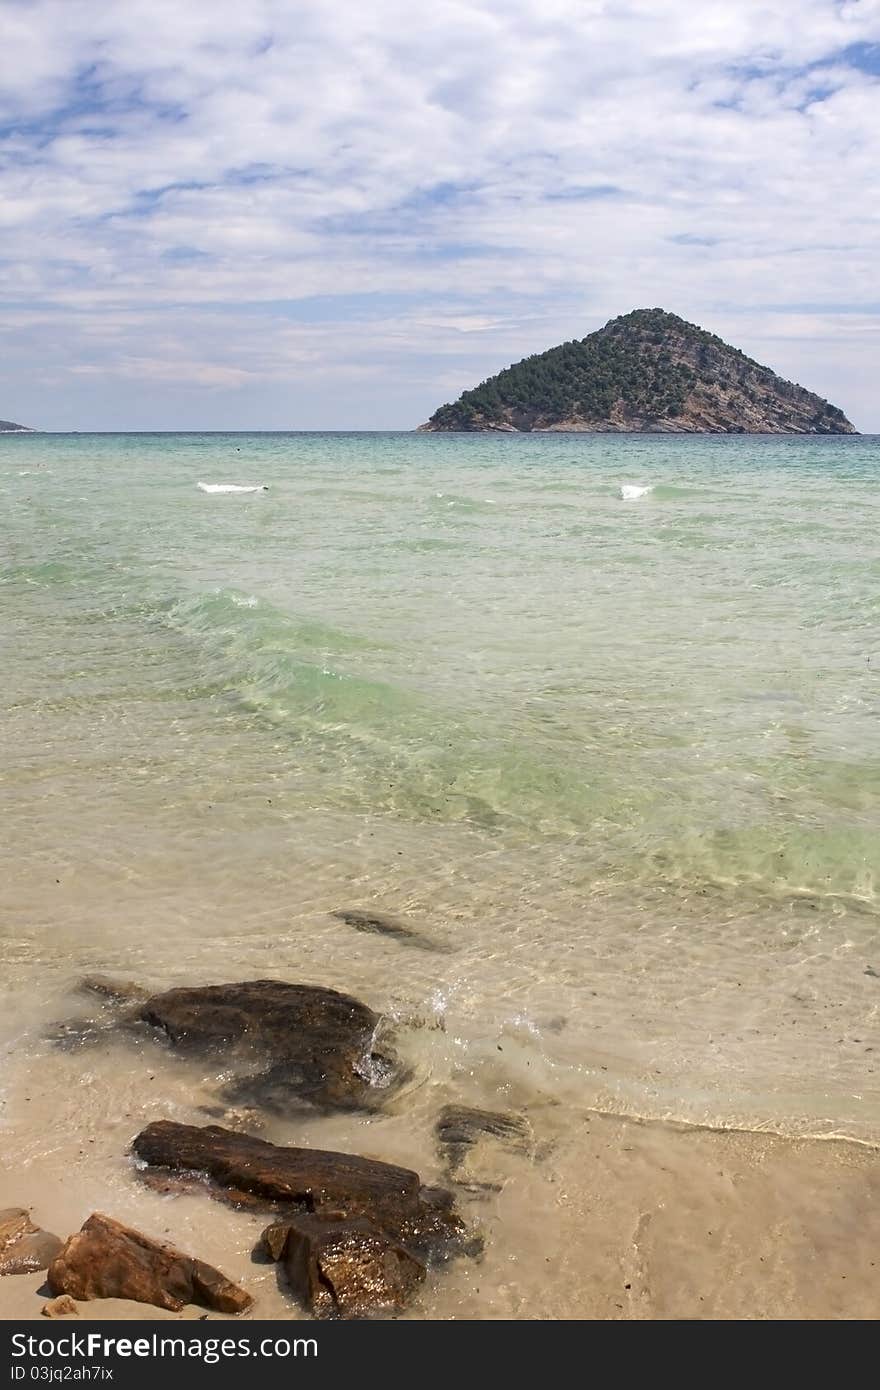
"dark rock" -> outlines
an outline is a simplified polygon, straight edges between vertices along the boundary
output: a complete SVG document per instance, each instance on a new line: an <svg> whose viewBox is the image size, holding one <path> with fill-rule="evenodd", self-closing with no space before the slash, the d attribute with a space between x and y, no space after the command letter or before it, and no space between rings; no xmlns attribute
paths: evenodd
<svg viewBox="0 0 880 1390"><path fill-rule="evenodd" d="M327 1109L375 1108L381 1093L396 1076L396 1058L374 1042L380 1017L358 1000L327 988L263 980L212 986L174 989L148 999L137 1012L138 1019L162 1030L176 1049L194 1054L215 1053L226 1062L230 1056L243 1063L244 1071L223 1092L233 1102L262 1105L268 1109L284 1110L296 1099Z"/></svg>
<svg viewBox="0 0 880 1390"><path fill-rule="evenodd" d="M457 1253L476 1253L481 1243L468 1233L447 1191L423 1186L417 1173L390 1164L350 1154L314 1149L276 1146L266 1141L215 1126L195 1127L168 1121L153 1122L134 1139L133 1152L155 1172L210 1181L216 1193L238 1206L277 1210L288 1216L301 1213L334 1214L347 1219L365 1217L419 1259L442 1259Z"/></svg>
<svg viewBox="0 0 880 1390"><path fill-rule="evenodd" d="M400 1311L425 1279L426 1267L392 1236L365 1217L348 1218L335 1215L305 1214L269 1227L262 1236L263 1247L271 1258L281 1263L290 1289L315 1316L353 1318Z"/></svg>
<svg viewBox="0 0 880 1390"><path fill-rule="evenodd" d="M190 1302L224 1313L241 1313L251 1306L253 1299L214 1268L179 1251L169 1245L159 1243L105 1215L95 1213L88 1218L79 1232L71 1236L48 1270L48 1284L53 1295L67 1294L76 1299L122 1298L153 1305L169 1311L179 1311Z"/></svg>
<svg viewBox="0 0 880 1390"><path fill-rule="evenodd" d="M502 1153L531 1155L533 1151L533 1134L529 1122L522 1116L457 1105L449 1105L444 1108L438 1119L436 1130L440 1152L445 1162L450 1180L472 1190L497 1190L503 1185L498 1177L499 1157Z"/></svg>
<svg viewBox="0 0 880 1390"><path fill-rule="evenodd" d="M381 1018L358 1000L330 989L273 981L255 981L171 990L151 997L134 983L114 981L102 976L88 976L79 988L102 998L107 1005L97 1017L77 1018L57 1024L49 1036L57 1046L69 1050L117 1037L121 1028L142 1034L144 1024L162 1030L174 1050L202 1056L215 1055L229 1079L219 1096L243 1113L254 1107L285 1113L298 1103L325 1109L376 1109L403 1075L390 1044L376 1042Z"/></svg>
<svg viewBox="0 0 880 1390"><path fill-rule="evenodd" d="M11 1208L0 1211L0 1275L24 1274L46 1269L62 1247L62 1243L58 1237L39 1228L31 1220L27 1209Z"/></svg>
<svg viewBox="0 0 880 1390"><path fill-rule="evenodd" d="M444 946L425 937L407 924L396 918L385 914L357 909L341 909L330 914L335 918L360 931L388 936L399 941L428 950L445 950Z"/></svg>

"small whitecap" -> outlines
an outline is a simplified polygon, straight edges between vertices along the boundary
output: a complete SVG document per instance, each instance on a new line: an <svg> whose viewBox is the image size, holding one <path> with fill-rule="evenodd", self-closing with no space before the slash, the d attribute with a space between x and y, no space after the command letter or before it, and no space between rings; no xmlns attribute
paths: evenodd
<svg viewBox="0 0 880 1390"><path fill-rule="evenodd" d="M207 483L199 481L196 487L203 492L209 494L236 493L254 493L268 491L268 485L244 485L225 483Z"/></svg>
<svg viewBox="0 0 880 1390"><path fill-rule="evenodd" d="M629 483L620 485L619 490L619 497L624 500L635 500L653 492L653 485L642 485Z"/></svg>

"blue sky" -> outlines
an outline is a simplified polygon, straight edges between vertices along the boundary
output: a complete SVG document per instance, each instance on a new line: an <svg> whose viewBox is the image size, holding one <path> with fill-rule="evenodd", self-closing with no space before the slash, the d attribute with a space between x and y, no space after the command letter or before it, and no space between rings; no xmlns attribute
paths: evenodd
<svg viewBox="0 0 880 1390"><path fill-rule="evenodd" d="M48 428L409 428L478 380L521 356L586 333L631 308L661 305L709 328L841 406L862 430L880 431L880 0L457 0L414 6L410 0L124 0L3 0L0 87L0 416Z"/></svg>

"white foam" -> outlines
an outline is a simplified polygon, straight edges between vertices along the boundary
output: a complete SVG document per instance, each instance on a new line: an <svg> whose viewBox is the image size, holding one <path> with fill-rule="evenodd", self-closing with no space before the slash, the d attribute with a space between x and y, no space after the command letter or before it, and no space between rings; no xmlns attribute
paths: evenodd
<svg viewBox="0 0 880 1390"><path fill-rule="evenodd" d="M209 494L232 493L255 493L269 490L267 485L242 485L227 483L207 483L199 481L197 485L198 489Z"/></svg>
<svg viewBox="0 0 880 1390"><path fill-rule="evenodd" d="M640 498L654 491L652 485L622 484L619 489L619 495L622 500L632 500Z"/></svg>

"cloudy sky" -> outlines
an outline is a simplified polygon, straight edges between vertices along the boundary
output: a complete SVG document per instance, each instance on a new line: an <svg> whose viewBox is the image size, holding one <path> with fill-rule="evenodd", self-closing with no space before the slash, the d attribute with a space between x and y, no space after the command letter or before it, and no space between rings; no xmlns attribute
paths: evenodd
<svg viewBox="0 0 880 1390"><path fill-rule="evenodd" d="M0 0L0 256L3 318L0 415L47 428L409 428L478 380L525 354L586 333L631 308L659 305L700 323L843 407L862 430L880 429L880 0L348 0Z"/></svg>

